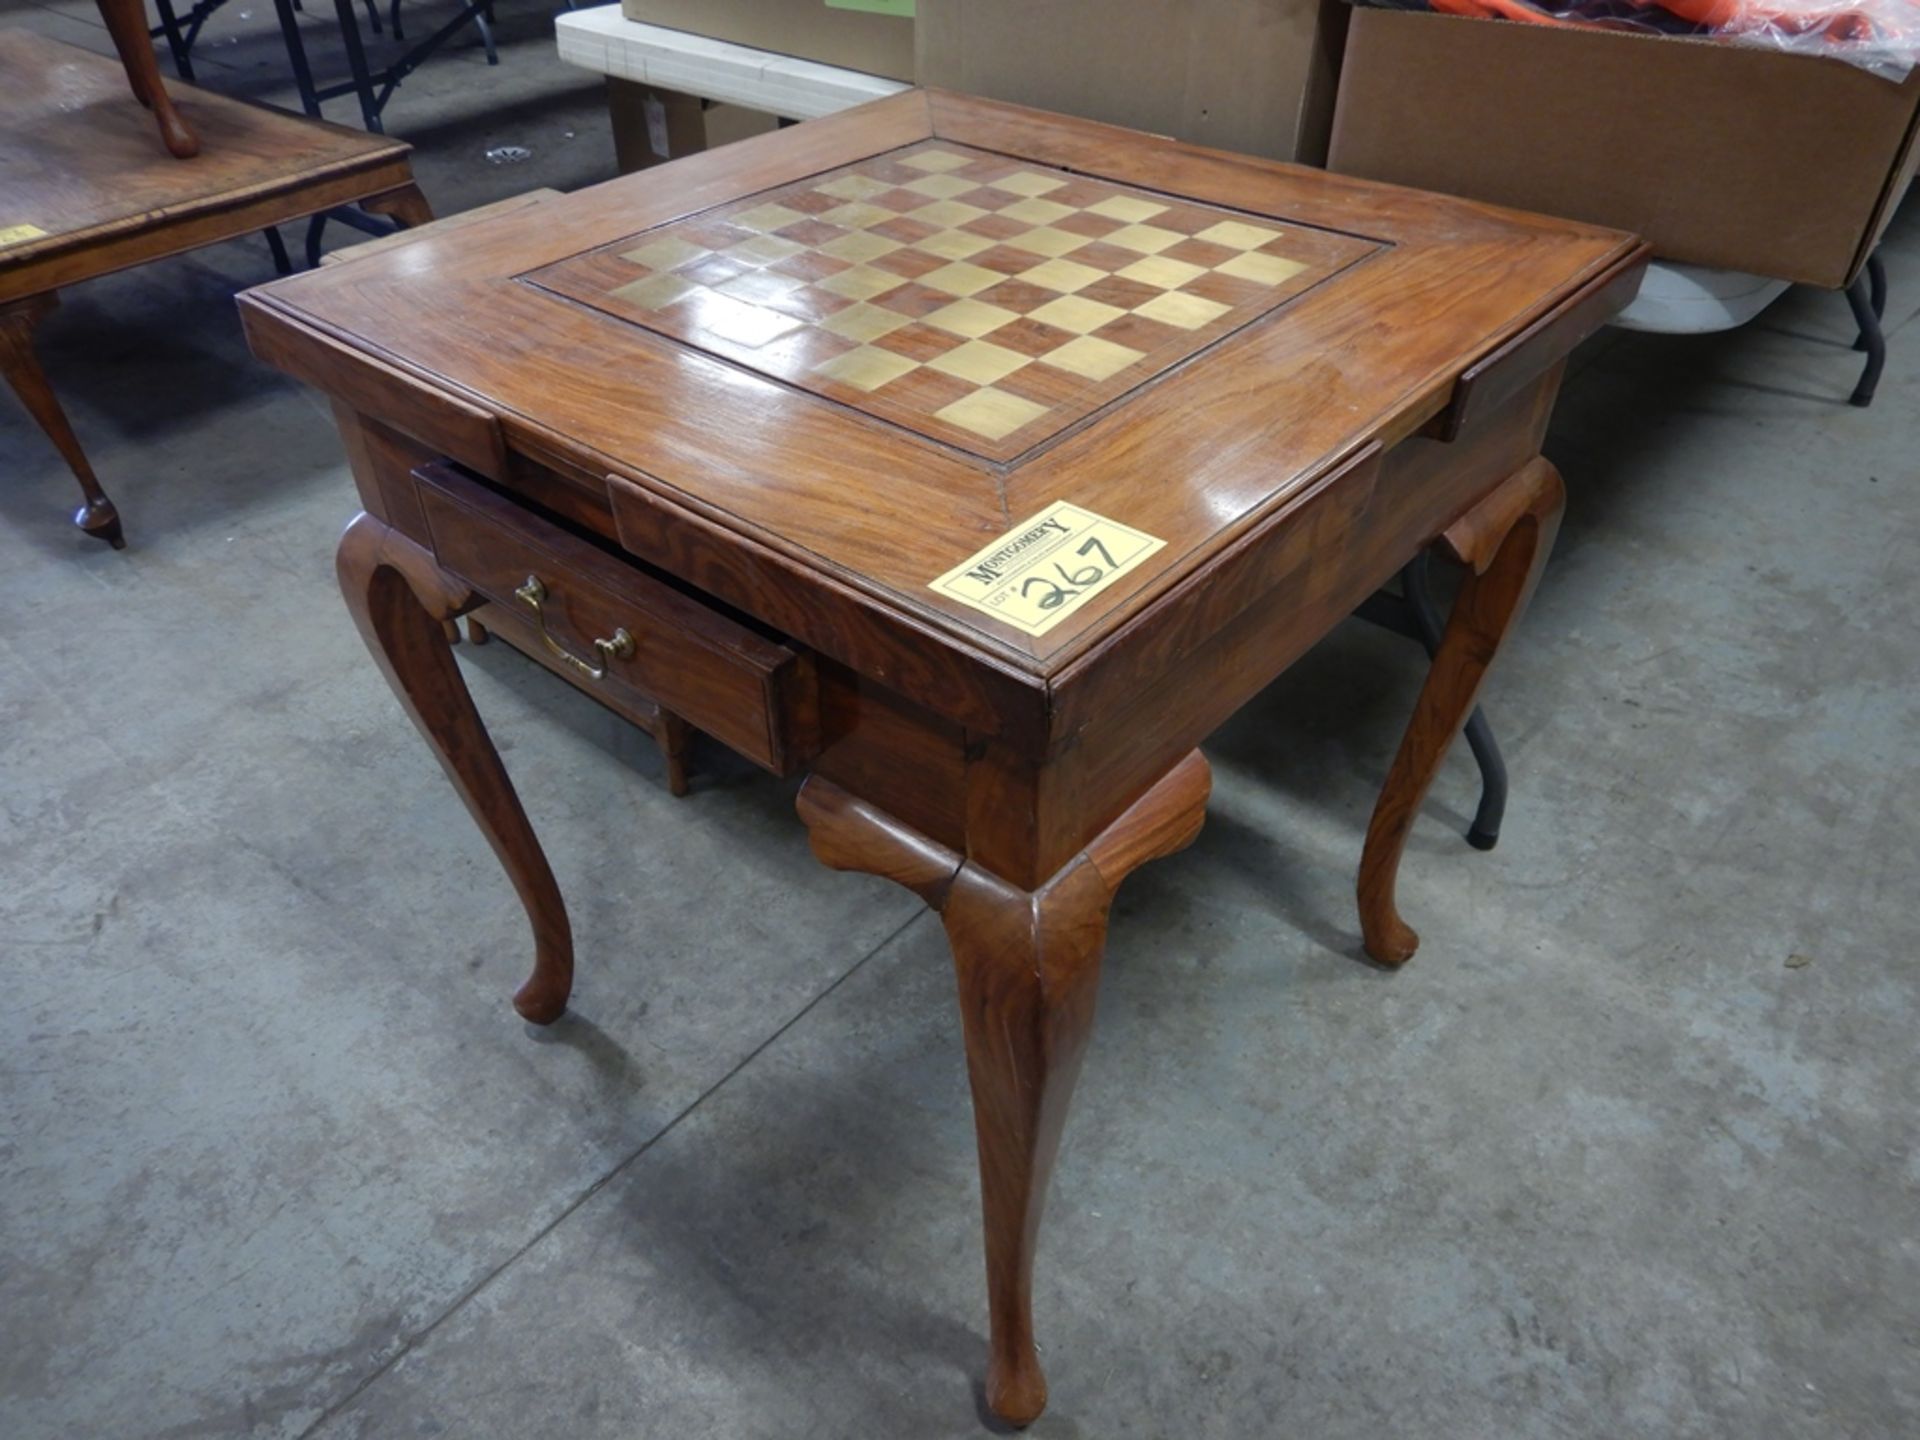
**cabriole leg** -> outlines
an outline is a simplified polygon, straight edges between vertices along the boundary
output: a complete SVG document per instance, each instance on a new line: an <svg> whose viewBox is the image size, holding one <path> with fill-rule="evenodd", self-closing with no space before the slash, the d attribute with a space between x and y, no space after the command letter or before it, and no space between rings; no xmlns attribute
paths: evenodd
<svg viewBox="0 0 1920 1440"><path fill-rule="evenodd" d="M497 752L474 705L446 639L444 625L479 599L442 572L425 549L364 512L349 525L338 547L337 568L343 595L372 653L400 701L435 754L509 876L525 908L534 933L535 953L533 972L513 998L514 1009L534 1024L550 1024L564 1012L573 979L572 939L564 903L546 859Z"/></svg>
<svg viewBox="0 0 1920 1440"><path fill-rule="evenodd" d="M917 834L829 782L810 778L798 801L816 855L831 867L877 873L914 889L940 914L953 951L973 1103L980 1170L990 1322L986 1400L995 1414L1015 1426L1031 1423L1045 1408L1048 1387L1036 1353L1031 1308L1033 1259L1050 1176L1091 1025L1110 906L1120 882L1138 865L1181 849L1198 835L1210 786L1209 767L1197 750L1189 755L1038 891L1020 889Z"/></svg>
<svg viewBox="0 0 1920 1440"><path fill-rule="evenodd" d="M1463 537L1454 546L1470 567L1369 825L1359 873L1358 898L1365 950L1378 963L1397 967L1414 955L1419 937L1400 917L1394 901L1397 873L1413 820L1451 743L1473 709L1480 686L1536 584L1552 544L1564 506L1564 487L1557 471L1545 459L1536 459L1504 482L1448 533Z"/></svg>
<svg viewBox="0 0 1920 1440"><path fill-rule="evenodd" d="M49 293L0 306L0 373L67 463L86 498L73 520L82 530L119 550L126 547L119 515L99 483L39 363L32 346L32 329L39 319L54 308L55 298Z"/></svg>

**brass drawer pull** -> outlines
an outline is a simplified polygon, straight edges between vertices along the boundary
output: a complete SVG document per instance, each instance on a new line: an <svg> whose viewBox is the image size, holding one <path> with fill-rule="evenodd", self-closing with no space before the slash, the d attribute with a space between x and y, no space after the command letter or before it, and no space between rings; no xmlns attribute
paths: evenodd
<svg viewBox="0 0 1920 1440"><path fill-rule="evenodd" d="M631 658L635 650L635 640L625 627L618 628L611 639L595 638L592 643L601 660L597 665L582 659L557 642L547 631L543 603L547 597L547 589L537 576L529 575L524 583L514 591L515 595L531 608L539 623L541 640L549 652L581 673L597 681L607 676L609 663L615 659L625 660Z"/></svg>

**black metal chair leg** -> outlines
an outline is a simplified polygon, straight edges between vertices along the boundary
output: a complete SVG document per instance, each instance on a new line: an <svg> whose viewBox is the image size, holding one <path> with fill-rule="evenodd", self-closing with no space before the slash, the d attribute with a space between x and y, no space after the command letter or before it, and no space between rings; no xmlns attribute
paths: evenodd
<svg viewBox="0 0 1920 1440"><path fill-rule="evenodd" d="M320 212L311 217L308 228L305 247L306 259L309 268L317 268L321 262L321 239L328 216L327 212Z"/></svg>
<svg viewBox="0 0 1920 1440"><path fill-rule="evenodd" d="M499 60L492 31L490 14L484 10L475 12L473 19L482 39L488 65L495 66L499 65Z"/></svg>
<svg viewBox="0 0 1920 1440"><path fill-rule="evenodd" d="M357 16L351 0L335 0L335 7L347 55L353 89L359 101L364 127L372 133L385 133L380 113L381 104L375 92L374 83L365 53Z"/></svg>
<svg viewBox="0 0 1920 1440"><path fill-rule="evenodd" d="M1869 302L1873 315L1878 319L1883 319L1887 300L1887 285L1885 269L1877 251L1867 261L1865 269L1869 292ZM1852 347L1855 351L1864 352L1869 348L1867 335L1863 330L1857 337Z"/></svg>
<svg viewBox="0 0 1920 1440"><path fill-rule="evenodd" d="M300 0L275 0L275 7L289 61L304 112L311 117L320 117L322 112L295 12Z"/></svg>
<svg viewBox="0 0 1920 1440"><path fill-rule="evenodd" d="M1481 774L1482 792L1477 810L1466 836L1468 843L1480 850L1491 850L1497 844L1507 802L1508 776L1503 756L1483 708L1476 706L1463 731ZM1437 653L1443 633L1443 623L1432 593L1430 571L1431 555L1423 550L1402 572L1403 593L1418 631L1418 637L1430 658Z"/></svg>
<svg viewBox="0 0 1920 1440"><path fill-rule="evenodd" d="M276 273L282 276L292 275L293 266L284 241L277 228L270 226L263 232L269 247Z"/></svg>
<svg viewBox="0 0 1920 1440"><path fill-rule="evenodd" d="M1860 333L1860 342L1868 356L1860 378L1849 402L1858 407L1866 407L1872 403L1885 361L1885 342L1879 317L1873 308L1869 275L1862 274L1848 287L1846 294ZM1884 281L1882 281L1883 303L1884 299Z"/></svg>
<svg viewBox="0 0 1920 1440"><path fill-rule="evenodd" d="M160 23L159 27L167 44L176 72L184 82L193 83L194 75L189 48L176 13L170 0L156 0L156 11Z"/></svg>

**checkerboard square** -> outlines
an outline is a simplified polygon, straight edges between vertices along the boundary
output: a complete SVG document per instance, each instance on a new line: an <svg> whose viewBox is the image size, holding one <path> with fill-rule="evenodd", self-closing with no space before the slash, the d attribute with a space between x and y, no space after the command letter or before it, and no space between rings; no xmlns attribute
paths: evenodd
<svg viewBox="0 0 1920 1440"><path fill-rule="evenodd" d="M1194 238L1244 251L1255 249L1280 236L1278 231L1237 221L1220 222L1198 233Z"/></svg>
<svg viewBox="0 0 1920 1440"><path fill-rule="evenodd" d="M939 200L907 212L908 217L943 229L951 229L990 213L972 204L951 200Z"/></svg>
<svg viewBox="0 0 1920 1440"><path fill-rule="evenodd" d="M820 328L848 340L864 343L888 334L911 322L908 317L882 307L860 302L818 321Z"/></svg>
<svg viewBox="0 0 1920 1440"><path fill-rule="evenodd" d="M804 322L792 316L754 304L747 303L713 292L702 292L697 298L700 325L704 331L720 339L753 349L800 327Z"/></svg>
<svg viewBox="0 0 1920 1440"><path fill-rule="evenodd" d="M951 174L932 174L907 184L904 189L932 199L948 199L978 188L976 183Z"/></svg>
<svg viewBox="0 0 1920 1440"><path fill-rule="evenodd" d="M648 310L661 308L700 288L692 282L677 275L662 273L616 288L610 292L613 297Z"/></svg>
<svg viewBox="0 0 1920 1440"><path fill-rule="evenodd" d="M1057 328L1084 335L1128 313L1119 308L1075 295L1064 295L1033 311L1030 318Z"/></svg>
<svg viewBox="0 0 1920 1440"><path fill-rule="evenodd" d="M764 270L747 272L714 288L717 292L748 303L767 303L801 287L805 283L795 278Z"/></svg>
<svg viewBox="0 0 1920 1440"><path fill-rule="evenodd" d="M982 385L990 385L1030 363L1029 357L1000 347L985 339L974 339L927 362L931 369Z"/></svg>
<svg viewBox="0 0 1920 1440"><path fill-rule="evenodd" d="M1115 272L1120 277L1165 290L1176 290L1207 272L1205 268L1169 258L1164 255L1154 255L1138 261Z"/></svg>
<svg viewBox="0 0 1920 1440"><path fill-rule="evenodd" d="M854 201L823 212L818 218L822 221L849 229L865 229L893 218L895 212L861 201Z"/></svg>
<svg viewBox="0 0 1920 1440"><path fill-rule="evenodd" d="M728 223L757 232L772 232L807 218L804 214L781 205L769 203L727 216Z"/></svg>
<svg viewBox="0 0 1920 1440"><path fill-rule="evenodd" d="M1228 313L1231 307L1221 303L1176 291L1168 291L1133 310L1135 314L1185 330L1197 329Z"/></svg>
<svg viewBox="0 0 1920 1440"><path fill-rule="evenodd" d="M668 271L708 253L705 249L674 237L665 237L631 251L624 252L619 258L657 271Z"/></svg>
<svg viewBox="0 0 1920 1440"><path fill-rule="evenodd" d="M898 242L868 231L853 231L815 247L819 252L857 264L870 261L901 248Z"/></svg>
<svg viewBox="0 0 1920 1440"><path fill-rule="evenodd" d="M817 288L854 300L870 300L904 284L903 277L865 265L858 265L816 282Z"/></svg>
<svg viewBox="0 0 1920 1440"><path fill-rule="evenodd" d="M993 246L995 241L963 230L943 230L915 242L913 248L950 260L963 260Z"/></svg>
<svg viewBox="0 0 1920 1440"><path fill-rule="evenodd" d="M1016 248L1051 257L1059 257L1081 248L1089 243L1087 238L1048 226L1040 226L1022 235L1009 238L1005 243Z"/></svg>
<svg viewBox="0 0 1920 1440"><path fill-rule="evenodd" d="M1216 267L1218 273L1267 285L1278 285L1291 278L1306 268L1304 263L1267 254L1252 252L1245 252Z"/></svg>
<svg viewBox="0 0 1920 1440"><path fill-rule="evenodd" d="M1107 272L1066 259L1054 258L1021 273L1016 278L1022 281L1061 293L1073 293L1103 278Z"/></svg>
<svg viewBox="0 0 1920 1440"><path fill-rule="evenodd" d="M1106 380L1145 357L1143 352L1090 335L1081 336L1038 358L1043 363L1096 382Z"/></svg>
<svg viewBox="0 0 1920 1440"><path fill-rule="evenodd" d="M850 174L814 187L817 192L845 201L861 201L895 188L889 184L864 175Z"/></svg>
<svg viewBox="0 0 1920 1440"><path fill-rule="evenodd" d="M802 253L806 247L778 236L763 234L719 252L729 258L753 266L767 265Z"/></svg>
<svg viewBox="0 0 1920 1440"><path fill-rule="evenodd" d="M1001 281L1004 277L997 272L963 261L956 261L920 277L920 283L924 286L960 297L969 296Z"/></svg>
<svg viewBox="0 0 1920 1440"><path fill-rule="evenodd" d="M1047 414L1050 408L989 386L935 411L935 418L997 441Z"/></svg>
<svg viewBox="0 0 1920 1440"><path fill-rule="evenodd" d="M815 373L862 391L872 391L918 368L919 362L894 353L864 344L815 368Z"/></svg>
<svg viewBox="0 0 1920 1440"><path fill-rule="evenodd" d="M925 317L925 323L970 338L979 338L1017 319L1017 315L1012 311L974 299L961 299Z"/></svg>
<svg viewBox="0 0 1920 1440"><path fill-rule="evenodd" d="M1160 227L1134 223L1103 237L1104 243L1148 254L1155 254L1186 238L1178 233Z"/></svg>
<svg viewBox="0 0 1920 1440"><path fill-rule="evenodd" d="M1001 208L996 213L1012 220L1034 225L1047 225L1077 213L1071 208L1045 199L1029 198Z"/></svg>
<svg viewBox="0 0 1920 1440"><path fill-rule="evenodd" d="M1137 223L1166 212L1168 206L1129 196L1112 196L1102 202L1085 207L1090 213L1130 223Z"/></svg>
<svg viewBox="0 0 1920 1440"><path fill-rule="evenodd" d="M1059 178L1047 176L1032 171L1022 170L988 182L991 187L1014 194L1029 197L1038 197L1061 188L1066 182Z"/></svg>
<svg viewBox="0 0 1920 1440"><path fill-rule="evenodd" d="M930 150L915 155L902 158L899 163L912 168L928 171L942 171L960 168L972 163L972 158L941 150Z"/></svg>

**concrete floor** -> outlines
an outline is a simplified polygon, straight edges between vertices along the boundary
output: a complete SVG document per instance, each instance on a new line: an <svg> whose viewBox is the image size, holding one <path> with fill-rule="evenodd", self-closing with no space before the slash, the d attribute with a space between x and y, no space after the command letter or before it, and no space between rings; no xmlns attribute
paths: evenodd
<svg viewBox="0 0 1920 1440"><path fill-rule="evenodd" d="M813 863L783 786L709 748L689 800L668 798L651 744L497 645L463 658L572 903L582 967L574 1012L537 1034L506 1008L528 951L524 919L492 859L367 659L332 587L331 550L353 493L321 404L247 358L230 294L269 275L264 245L238 242L75 290L45 329L44 359L127 522L133 548L115 555L67 526L74 487L16 405L0 401L0 953L0 1437L975 1436L984 1321L971 1128L943 938L906 893ZM1559 552L1488 700L1517 782L1504 843L1488 856L1458 838L1476 786L1464 755L1449 763L1407 857L1402 902L1426 946L1397 976L1360 964L1350 888L1366 815L1421 673L1411 646L1350 624L1215 738L1211 822L1192 850L1142 872L1120 896L1097 1033L1059 1171L1036 1284L1054 1404L1035 1437L1893 1437L1920 1433L1920 1000L1909 906L1920 863L1918 345L1920 213L1889 240L1894 354L1874 409L1841 404L1858 368L1840 298L1801 291L1738 334L1690 341L1609 335L1581 353L1550 444L1574 496ZM389 112L443 213L542 183L568 189L612 173L598 84L554 62L543 11L502 9L503 66L462 48L410 80ZM280 95L266 0L237 0L208 33L206 78L239 93ZM89 3L11 4L1 18L105 49ZM484 160L502 142L534 150L515 167Z"/></svg>

